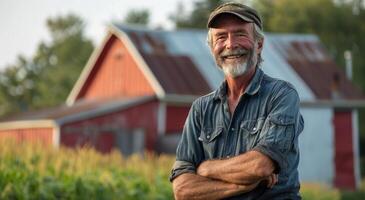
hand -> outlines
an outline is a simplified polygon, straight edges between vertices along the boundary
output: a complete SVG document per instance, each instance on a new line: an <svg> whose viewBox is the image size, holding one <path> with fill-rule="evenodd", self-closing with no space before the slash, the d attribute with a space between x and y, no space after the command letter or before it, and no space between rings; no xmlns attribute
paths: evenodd
<svg viewBox="0 0 365 200"><path fill-rule="evenodd" d="M201 176L208 177L208 165L207 165L209 161L205 161L201 163L198 167L196 171L197 174Z"/></svg>
<svg viewBox="0 0 365 200"><path fill-rule="evenodd" d="M273 188L273 187L278 181L278 174L274 174L274 173L272 174L265 179L266 182L267 180L267 187L269 188Z"/></svg>

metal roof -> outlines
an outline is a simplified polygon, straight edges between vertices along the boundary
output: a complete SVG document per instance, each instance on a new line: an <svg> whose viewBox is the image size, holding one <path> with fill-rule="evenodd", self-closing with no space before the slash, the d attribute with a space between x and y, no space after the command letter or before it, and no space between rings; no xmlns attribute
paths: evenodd
<svg viewBox="0 0 365 200"><path fill-rule="evenodd" d="M117 24L111 26L124 33L128 36L153 72L164 89L166 93L185 94L197 94L206 93L217 88L225 77L216 65L206 42L207 30L176 30L170 31L149 29L145 27ZM263 70L271 76L285 80L293 84L297 89L300 97L302 101L328 100L335 96L346 100L363 99L364 97L360 90L351 83L346 77L344 73L334 62L316 36L309 34L274 34L266 33L265 38L264 49L262 54L264 61L262 65Z"/></svg>
<svg viewBox="0 0 365 200"><path fill-rule="evenodd" d="M202 95L207 93L211 90L207 83L188 56L178 56L166 54L150 54L142 53L142 56L157 78L167 94L197 95Z"/></svg>
<svg viewBox="0 0 365 200"><path fill-rule="evenodd" d="M93 101L89 100L85 101L79 101L71 106L65 105L65 104L58 106L35 111L31 111L25 112L10 116L5 117L0 119L0 123L14 121L44 120L55 120L59 125L65 122L83 118L83 116L88 118L99 115L104 113L113 112L127 108L132 106L150 101L156 98L152 96L142 96L144 97L125 98L121 98L115 99L115 98L95 100Z"/></svg>
<svg viewBox="0 0 365 200"><path fill-rule="evenodd" d="M364 97L362 93L351 81L347 79L344 71L337 66L317 37L313 35L273 34L268 34L269 41L271 45L270 51L274 52L280 56L284 62L290 66L300 77L310 89L316 98L317 99L332 99L334 98L351 100L356 99L363 99Z"/></svg>

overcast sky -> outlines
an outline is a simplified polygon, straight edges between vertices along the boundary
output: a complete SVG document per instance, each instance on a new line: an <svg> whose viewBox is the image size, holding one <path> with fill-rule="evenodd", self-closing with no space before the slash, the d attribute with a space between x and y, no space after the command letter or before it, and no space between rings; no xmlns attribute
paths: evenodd
<svg viewBox="0 0 365 200"><path fill-rule="evenodd" d="M176 11L177 3L182 2L187 10L191 9L194 0L0 0L0 69L2 69L7 65L15 62L17 55L21 54L29 58L33 55L40 41L46 41L49 37L46 27L46 18L53 17L70 13L74 13L82 18L86 23L86 35L93 40L95 45L98 45L105 34L105 28L108 23L114 20L122 20L130 9L148 9L150 12L150 21L152 26L162 26L166 28L172 28L172 24L167 17Z"/></svg>

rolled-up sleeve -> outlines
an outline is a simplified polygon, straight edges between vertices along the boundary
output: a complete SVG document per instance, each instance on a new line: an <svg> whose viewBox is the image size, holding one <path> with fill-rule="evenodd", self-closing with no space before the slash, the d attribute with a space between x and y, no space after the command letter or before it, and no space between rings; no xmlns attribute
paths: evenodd
<svg viewBox="0 0 365 200"><path fill-rule="evenodd" d="M198 138L200 131L200 126L199 103L197 99L192 105L185 123L183 130L182 136L177 148L176 153L176 160L173 166L170 177L170 182L178 176L184 173L195 173L197 165L199 165L203 158L203 151L200 143Z"/></svg>
<svg viewBox="0 0 365 200"><path fill-rule="evenodd" d="M297 93L294 89L285 89L279 91L276 96L271 103L272 103L268 116L265 122L264 128L261 133L257 145L252 149L262 153L271 158L277 165L276 171L279 172L286 169L290 164L288 158L289 152L293 150L293 145L297 143L297 139L299 134L303 129L303 121L301 116L299 112L299 97Z"/></svg>

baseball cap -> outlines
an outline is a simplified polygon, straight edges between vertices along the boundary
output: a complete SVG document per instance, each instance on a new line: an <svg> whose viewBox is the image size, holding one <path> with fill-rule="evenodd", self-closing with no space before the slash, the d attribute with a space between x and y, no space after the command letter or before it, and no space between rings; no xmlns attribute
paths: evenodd
<svg viewBox="0 0 365 200"><path fill-rule="evenodd" d="M208 19L207 27L210 28L214 23L218 16L222 14L231 14L236 16L247 22L255 23L261 30L262 32L263 28L263 27L261 18L256 10L248 6L239 3L229 2L231 3L226 3L219 6L214 10L211 13Z"/></svg>

